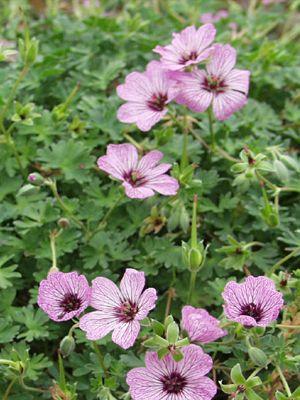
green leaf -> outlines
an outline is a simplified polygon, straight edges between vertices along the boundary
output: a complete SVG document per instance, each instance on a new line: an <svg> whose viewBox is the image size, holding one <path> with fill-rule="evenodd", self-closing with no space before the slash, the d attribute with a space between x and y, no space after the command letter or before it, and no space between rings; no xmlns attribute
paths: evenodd
<svg viewBox="0 0 300 400"><path fill-rule="evenodd" d="M231 370L231 372L230 374L232 382L238 385L243 384L247 381L246 380L243 375L242 372L240 364L236 364Z"/></svg>

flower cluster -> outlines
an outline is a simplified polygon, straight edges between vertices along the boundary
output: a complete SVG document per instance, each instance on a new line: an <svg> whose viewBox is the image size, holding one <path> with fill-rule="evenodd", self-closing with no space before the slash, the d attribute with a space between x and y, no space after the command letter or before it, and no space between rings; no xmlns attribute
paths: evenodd
<svg viewBox="0 0 300 400"><path fill-rule="evenodd" d="M171 164L166 163L158 164L164 155L159 151L154 150L145 155L139 160L137 150L132 144L119 144L121 145L110 144L107 148L107 154L99 158L97 163L99 168L113 177L123 182L123 186L125 190L126 195L131 198L138 198L142 199L153 196L157 192L164 195L175 195L179 189L179 185L176 179L165 173L171 168Z"/></svg>
<svg viewBox="0 0 300 400"><path fill-rule="evenodd" d="M91 289L85 277L74 272L67 273L59 272L50 273L47 278L41 282L39 287L38 304L54 321L60 322L79 317L79 327L84 331L89 340L99 340L112 331L112 341L124 349L133 346L140 331L140 321L147 317L150 311L154 309L157 299L157 294L154 288L144 290L145 282L145 273L127 268L118 288L114 282L104 277L98 277L93 280ZM146 367L132 369L127 376L127 380L133 400L152 399L181 400L188 399L199 400L203 399L210 400L215 396L217 389L216 384L205 375L212 369L212 360L197 344L190 344L182 348L182 359L177 363L170 353L161 359L156 352L147 352L145 356ZM233 281L228 282L222 295L225 301L224 310L228 319L241 323L246 327L259 326L266 326L276 319L283 306L282 295L276 289L272 280L263 276L257 277L248 276L244 283L239 284ZM198 309L187 305L182 308L182 329L186 331L191 342L202 344L209 343L224 336L228 333L220 327L220 321L212 316L204 309ZM96 310L80 316L89 305Z"/></svg>
<svg viewBox="0 0 300 400"><path fill-rule="evenodd" d="M229 45L212 44L215 38L216 32L215 28L210 22L197 29L193 26L188 27L179 33L174 33L171 44L164 46L156 46L154 52L161 56L160 61L153 61L148 64L145 72L132 72L126 77L125 84L119 85L117 89L119 97L128 102L119 107L117 116L120 121L126 123L135 123L141 131L148 131L160 120L164 117L168 110L169 103L173 101L186 106L194 112L204 112L211 106L217 120L224 120L228 118L246 104L249 85L250 71L236 69L236 50ZM198 63L205 63L205 69L197 69Z"/></svg>

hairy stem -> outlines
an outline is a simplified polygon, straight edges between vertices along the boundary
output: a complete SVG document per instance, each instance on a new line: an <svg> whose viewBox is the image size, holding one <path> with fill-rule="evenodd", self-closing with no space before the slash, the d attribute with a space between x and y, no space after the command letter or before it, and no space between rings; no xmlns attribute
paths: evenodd
<svg viewBox="0 0 300 400"><path fill-rule="evenodd" d="M60 389L64 392L66 391L66 384L65 373L62 356L61 355L59 351L58 353L58 357L59 375L59 385Z"/></svg>
<svg viewBox="0 0 300 400"><path fill-rule="evenodd" d="M109 373L105 365L104 361L104 357L102 353L100 348L94 340L93 343L94 350L96 354L100 365L104 373L104 376L107 378L109 375Z"/></svg>
<svg viewBox="0 0 300 400"><path fill-rule="evenodd" d="M275 264L274 264L269 273L269 275L273 273L282 265L287 261L292 258L296 256L300 251L300 247L297 247L290 253L288 255L284 257Z"/></svg>
<svg viewBox="0 0 300 400"><path fill-rule="evenodd" d="M211 108L209 108L208 111L208 115L209 129L211 141L211 151L214 152L215 152L216 148L216 141L214 128L213 123L213 117Z"/></svg>
<svg viewBox="0 0 300 400"><path fill-rule="evenodd" d="M197 275L197 271L191 271L190 278L190 282L188 296L188 304L191 304L192 297L194 292L196 280Z"/></svg>
<svg viewBox="0 0 300 400"><path fill-rule="evenodd" d="M50 181L47 183L51 190L59 205L64 212L69 216L71 220L83 229L83 231L87 232L87 229L85 225L76 217L75 217L73 213L67 206L63 201L58 192L56 182Z"/></svg>
<svg viewBox="0 0 300 400"><path fill-rule="evenodd" d="M3 400L7 400L9 399L9 395L13 386L17 379L18 378L16 378L12 379L12 380L8 386L4 394L3 399Z"/></svg>
<svg viewBox="0 0 300 400"><path fill-rule="evenodd" d="M290 388L286 379L279 365L277 364L275 365L276 369L277 370L284 387L286 392L289 398L292 394Z"/></svg>

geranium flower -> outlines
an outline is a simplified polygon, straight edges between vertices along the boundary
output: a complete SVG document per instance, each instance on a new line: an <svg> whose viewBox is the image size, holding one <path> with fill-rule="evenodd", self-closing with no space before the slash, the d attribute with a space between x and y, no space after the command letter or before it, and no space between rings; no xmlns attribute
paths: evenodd
<svg viewBox="0 0 300 400"><path fill-rule="evenodd" d="M164 46L156 46L153 51L161 55L161 61L164 67L169 70L174 71L184 70L188 66L197 64L207 59L211 52L211 48L209 48L215 37L216 31L215 27L211 24L205 24L197 30L195 26L189 26L179 33L173 33L173 39L170 45Z"/></svg>
<svg viewBox="0 0 300 400"><path fill-rule="evenodd" d="M214 14L209 12L207 13L203 13L200 17L200 21L203 23L215 23L221 20L222 19L227 18L229 15L228 11L225 9L221 9Z"/></svg>
<svg viewBox="0 0 300 400"><path fill-rule="evenodd" d="M282 294L276 290L274 282L270 279L263 276L256 277L250 276L246 278L245 283L239 284L233 281L228 282L222 294L225 301L224 312L228 319L238 322L246 326L266 326L277 319L278 315L284 304Z"/></svg>
<svg viewBox="0 0 300 400"><path fill-rule="evenodd" d="M224 120L228 118L247 103L247 98L249 83L250 71L235 69L236 57L236 50L229 45L218 45L214 45L214 50L206 67L206 71L202 70L195 70L189 73L172 73L172 78L179 80L180 93L176 99L177 102L185 105L193 111L198 112L203 112L211 106L215 115L218 120Z"/></svg>
<svg viewBox="0 0 300 400"><path fill-rule="evenodd" d="M120 289L110 280L103 277L99 277L93 280L92 285L91 306L97 310L86 314L80 320L79 327L85 331L88 339L93 340L97 340L102 338L112 331L112 340L122 348L127 349L133 345L140 331L140 321L143 320L154 307L157 299L156 290L152 288L147 289L143 292L145 284L145 277L144 272L139 272L133 269L127 269L120 283Z"/></svg>
<svg viewBox="0 0 300 400"><path fill-rule="evenodd" d="M158 162L163 158L163 153L157 150L151 151L139 160L137 149L132 144L110 144L107 148L107 152L105 156L100 157L97 162L99 168L118 180L122 180L126 195L131 198L140 198L142 199L153 196L157 192L164 195L175 195L179 188L178 181L165 173L171 168L171 164L162 163L158 165Z"/></svg>
<svg viewBox="0 0 300 400"><path fill-rule="evenodd" d="M64 272L56 272L50 273L46 279L41 281L38 292L38 305L51 319L57 322L66 321L78 316L88 307L90 299L91 290L87 281L84 275L80 275L76 272L62 273Z"/></svg>
<svg viewBox="0 0 300 400"><path fill-rule="evenodd" d="M227 335L227 331L220 328L219 325L219 320L210 315L205 309L197 308L188 305L183 307L182 312L182 328L187 332L189 337L191 341L195 341L203 343L207 343L212 342L226 335Z"/></svg>
<svg viewBox="0 0 300 400"><path fill-rule="evenodd" d="M147 66L145 73L137 72L132 72L126 77L125 84L117 86L117 92L118 96L127 102L120 107L117 113L117 117L121 122L128 123L135 123L141 131L149 131L156 123L162 119L167 112L167 104L175 98L178 93L176 83L169 78L167 71L163 70L161 63L157 61L152 61Z"/></svg>
<svg viewBox="0 0 300 400"><path fill-rule="evenodd" d="M127 375L127 383L130 388L130 393L133 400L209 400L213 398L217 392L217 388L215 384L212 380L205 376L212 368L212 360L210 356L204 353L202 349L195 345L190 345L183 348L182 352L184 356L182 360L178 362L174 361L171 355L169 354L160 360L155 352L147 352L145 358L146 368L133 368Z"/></svg>

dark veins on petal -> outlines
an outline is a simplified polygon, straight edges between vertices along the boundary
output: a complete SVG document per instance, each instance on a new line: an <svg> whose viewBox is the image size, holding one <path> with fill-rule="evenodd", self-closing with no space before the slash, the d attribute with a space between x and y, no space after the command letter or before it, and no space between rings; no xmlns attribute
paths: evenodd
<svg viewBox="0 0 300 400"><path fill-rule="evenodd" d="M211 76L206 77L203 83L202 84L202 88L210 92L219 93L224 93L227 87L223 79L211 75Z"/></svg>
<svg viewBox="0 0 300 400"><path fill-rule="evenodd" d="M191 53L187 55L183 55L179 61L180 64L184 64L189 61L192 60L196 60L198 56L198 55L196 51L192 51Z"/></svg>
<svg viewBox="0 0 300 400"><path fill-rule="evenodd" d="M177 372L173 372L169 375L166 375L161 378L161 381L163 385L163 391L169 394L178 394L182 392L184 388L187 384L187 379Z"/></svg>
<svg viewBox="0 0 300 400"><path fill-rule="evenodd" d="M68 293L66 294L65 294L63 299L61 300L60 305L60 306L63 311L62 315L59 317L61 318L67 313L78 310L81 306L82 305L82 301L77 294L73 293Z"/></svg>
<svg viewBox="0 0 300 400"><path fill-rule="evenodd" d="M132 171L125 173L124 173L123 177L124 181L128 182L131 186L136 187L138 187L146 183L146 179L138 172L140 171L133 170Z"/></svg>
<svg viewBox="0 0 300 400"><path fill-rule="evenodd" d="M137 305L129 300L128 301L124 301L121 305L115 309L115 314L121 323L122 322L129 322L133 321L135 317L139 310Z"/></svg>
<svg viewBox="0 0 300 400"><path fill-rule="evenodd" d="M161 111L163 110L168 99L167 94L164 94L160 93L157 95L153 95L150 100L147 101L147 104L150 109L154 111Z"/></svg>
<svg viewBox="0 0 300 400"><path fill-rule="evenodd" d="M249 316L253 318L258 322L262 319L263 315L263 310L260 306L253 303L253 302L246 305L244 305L241 309L241 315L244 315Z"/></svg>

